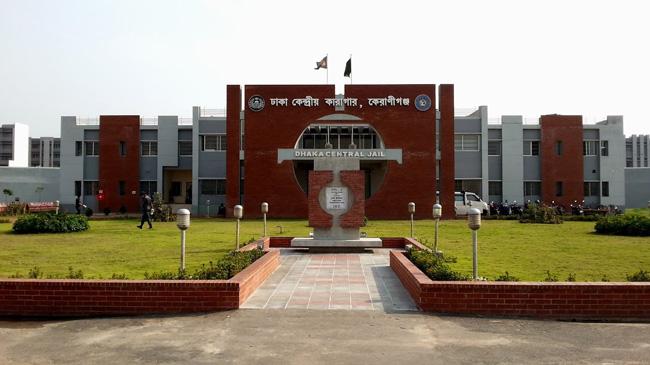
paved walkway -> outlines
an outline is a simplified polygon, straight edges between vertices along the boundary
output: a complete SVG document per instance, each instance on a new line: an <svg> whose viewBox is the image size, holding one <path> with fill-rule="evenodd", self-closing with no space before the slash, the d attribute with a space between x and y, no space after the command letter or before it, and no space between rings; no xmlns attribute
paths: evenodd
<svg viewBox="0 0 650 365"><path fill-rule="evenodd" d="M243 304L241 308L272 309L329 309L352 310L415 311L417 308L402 284L389 266L389 250L379 249L357 254L314 254L298 250L282 249L281 254L281 265L263 285Z"/></svg>

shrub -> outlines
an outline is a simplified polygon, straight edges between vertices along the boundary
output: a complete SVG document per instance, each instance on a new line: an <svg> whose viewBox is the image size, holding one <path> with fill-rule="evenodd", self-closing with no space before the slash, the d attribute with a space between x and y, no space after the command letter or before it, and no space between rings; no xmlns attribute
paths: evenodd
<svg viewBox="0 0 650 365"><path fill-rule="evenodd" d="M105 207L103 211L106 216L110 215L111 211L112 210L108 207Z"/></svg>
<svg viewBox="0 0 650 365"><path fill-rule="evenodd" d="M469 280L469 277L458 272L454 271L450 268L449 263L453 263L457 260L453 257L445 258L442 253L435 253L431 251L411 249L407 251L406 255L413 263L416 266L426 274L430 279L440 281L462 281Z"/></svg>
<svg viewBox="0 0 650 365"><path fill-rule="evenodd" d="M646 282L650 281L650 273L641 269L637 272L632 274L633 275L626 275L627 280L631 282Z"/></svg>
<svg viewBox="0 0 650 365"><path fill-rule="evenodd" d="M93 209L90 208L86 208L84 213L86 217L91 218L94 213Z"/></svg>
<svg viewBox="0 0 650 365"><path fill-rule="evenodd" d="M216 261L216 263L211 262L207 265L203 265L193 273L189 274L185 271L180 270L176 272L161 272L145 273L144 275L146 280L184 280L188 279L193 280L226 280L231 278L254 262L266 253L262 250L257 248L249 251L233 251Z"/></svg>
<svg viewBox="0 0 650 365"><path fill-rule="evenodd" d="M31 233L63 233L84 231L89 228L87 218L79 215L68 215L64 213L57 214L51 213L36 213L34 214L29 214L19 217L14 223L12 228L14 233L22 234Z"/></svg>
<svg viewBox="0 0 650 365"><path fill-rule="evenodd" d="M546 273L546 277L542 280L545 282L558 282L559 280L557 274L551 273L550 270L547 270Z"/></svg>
<svg viewBox="0 0 650 365"><path fill-rule="evenodd" d="M595 231L599 234L605 234L629 236L650 236L650 217L638 214L625 214L623 215L608 216L599 219L595 226Z"/></svg>
<svg viewBox="0 0 650 365"><path fill-rule="evenodd" d="M11 220L6 218L0 218L0 223L11 223Z"/></svg>
<svg viewBox="0 0 650 365"><path fill-rule="evenodd" d="M552 224L558 224L562 223L562 216L557 213L556 209L547 206L531 203L523 212L519 222L524 223L529 223Z"/></svg>
<svg viewBox="0 0 650 365"><path fill-rule="evenodd" d="M569 274L566 280L568 282L576 282L576 274L574 273L569 273Z"/></svg>
<svg viewBox="0 0 650 365"><path fill-rule="evenodd" d="M38 266L36 266L29 270L28 275L27 277L31 279L39 279L43 277L43 273Z"/></svg>
<svg viewBox="0 0 650 365"><path fill-rule="evenodd" d="M127 209L126 206L122 205L119 209L120 214L124 215L125 214L127 213Z"/></svg>
<svg viewBox="0 0 650 365"><path fill-rule="evenodd" d="M521 281L517 277L510 275L508 271L505 271L505 273L500 275L494 279L496 280L494 281L501 281L516 282Z"/></svg>

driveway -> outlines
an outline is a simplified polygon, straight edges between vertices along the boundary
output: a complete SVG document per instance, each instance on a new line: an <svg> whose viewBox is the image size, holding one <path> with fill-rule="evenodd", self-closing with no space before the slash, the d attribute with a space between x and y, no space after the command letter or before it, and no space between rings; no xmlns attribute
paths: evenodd
<svg viewBox="0 0 650 365"><path fill-rule="evenodd" d="M582 323L466 317L439 316L415 312L358 311L353 310L242 309L234 311L185 316L88 319L58 321L0 322L0 363L5 364L225 364L233 363L248 364L413 364L498 363L512 364L533 363L648 363L650 356L650 324L600 323Z"/></svg>

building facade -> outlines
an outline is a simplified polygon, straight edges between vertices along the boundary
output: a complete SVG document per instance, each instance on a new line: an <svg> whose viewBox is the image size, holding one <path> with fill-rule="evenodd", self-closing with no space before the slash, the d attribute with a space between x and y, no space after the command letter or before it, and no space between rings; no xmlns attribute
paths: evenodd
<svg viewBox="0 0 650 365"><path fill-rule="evenodd" d="M18 123L0 125L0 166L15 167L29 167L29 159L28 155L29 149L29 126L19 123Z"/></svg>
<svg viewBox="0 0 650 365"><path fill-rule="evenodd" d="M41 137L39 138L29 138L29 144L30 148L29 157L29 167L60 167L60 138L46 137Z"/></svg>
<svg viewBox="0 0 650 365"><path fill-rule="evenodd" d="M297 158L281 159L280 155L292 150L348 152L352 150L367 151L367 155L399 150L401 160L362 158L366 189L366 211L369 218L402 218L407 202L414 201L418 207L429 207L439 198L445 207L453 205L453 191L474 191L486 201L553 201L568 207L572 202L584 200L587 206L625 205L625 174L626 148L622 116L612 116L594 125L582 124L582 116L543 115L536 124L525 123L522 116L503 116L496 124L489 120L487 107L483 106L463 115L454 115L453 85L346 85L344 95L335 95L334 85L228 85L227 111L193 107L191 120L167 115L149 119L138 116L101 116L95 120L61 117L61 147L60 201L71 207L77 194L93 209L116 211L123 207L136 212L138 191L160 192L163 201L174 206L191 208L194 214L216 214L221 203L230 211L235 204L243 204L248 217L258 216L260 202L269 202L274 217L305 217L307 210L308 173L313 167L313 160ZM430 216L429 208L417 209L417 218Z"/></svg>
<svg viewBox="0 0 650 365"><path fill-rule="evenodd" d="M626 139L626 167L631 168L646 167L650 167L649 162L649 155L650 135L632 135Z"/></svg>

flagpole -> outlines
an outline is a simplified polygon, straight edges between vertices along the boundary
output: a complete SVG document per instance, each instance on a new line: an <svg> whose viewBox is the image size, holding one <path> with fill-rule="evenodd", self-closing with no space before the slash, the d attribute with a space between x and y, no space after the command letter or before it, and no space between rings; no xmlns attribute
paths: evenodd
<svg viewBox="0 0 650 365"><path fill-rule="evenodd" d="M328 54L326 54L327 63L326 67L327 65L326 72L326 84L328 84L328 80L329 66L329 61Z"/></svg>

